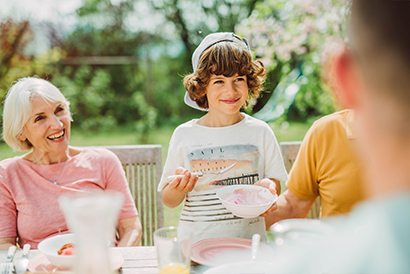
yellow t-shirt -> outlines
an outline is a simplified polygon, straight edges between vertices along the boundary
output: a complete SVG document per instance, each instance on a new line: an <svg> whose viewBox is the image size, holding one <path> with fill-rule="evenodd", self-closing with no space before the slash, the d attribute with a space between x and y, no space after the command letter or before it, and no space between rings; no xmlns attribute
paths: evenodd
<svg viewBox="0 0 410 274"><path fill-rule="evenodd" d="M361 167L354 149L354 138L351 128L351 123L353 115L353 110L343 110L321 118L315 122L309 130L304 139L286 185L289 190L298 197L307 200L315 199L317 196L321 196L321 217L349 212L355 204L363 199L362 180Z"/></svg>

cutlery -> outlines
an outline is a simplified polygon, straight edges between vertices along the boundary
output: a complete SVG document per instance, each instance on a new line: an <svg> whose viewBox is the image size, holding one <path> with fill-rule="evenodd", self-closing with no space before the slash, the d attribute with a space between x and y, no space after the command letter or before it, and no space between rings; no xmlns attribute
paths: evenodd
<svg viewBox="0 0 410 274"><path fill-rule="evenodd" d="M14 268L15 266L15 271L17 274L24 273L27 271L28 263L29 263L28 256L30 249L31 246L29 244L25 244L23 248L23 254L21 258L15 262Z"/></svg>
<svg viewBox="0 0 410 274"><path fill-rule="evenodd" d="M14 245L9 247L7 255L6 262L1 264L0 268L1 272L1 274L12 274L13 272L13 265L12 261L16 250L16 245L15 247Z"/></svg>
<svg viewBox="0 0 410 274"><path fill-rule="evenodd" d="M260 235L258 234L254 234L252 238L252 242L251 253L252 256L251 261L254 262L255 262L258 253L260 242Z"/></svg>
<svg viewBox="0 0 410 274"><path fill-rule="evenodd" d="M218 172L196 172L190 173L193 175L199 177L201 177L206 174L210 174L219 175L224 173L228 171L236 165L236 163L233 164L223 169ZM167 182L169 182L173 180L178 177L183 177L184 175L185 174L182 174L178 175L172 175L167 177Z"/></svg>

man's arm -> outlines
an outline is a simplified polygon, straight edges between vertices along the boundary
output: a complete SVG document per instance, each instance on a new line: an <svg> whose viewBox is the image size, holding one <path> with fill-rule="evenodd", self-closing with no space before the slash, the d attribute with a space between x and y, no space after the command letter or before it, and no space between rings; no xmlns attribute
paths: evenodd
<svg viewBox="0 0 410 274"><path fill-rule="evenodd" d="M279 196L276 203L277 205L277 209L269 213L265 218L266 229L269 230L270 226L279 221L284 219L295 218L302 218L306 217L314 203L316 199L308 200L302 199L298 197L289 190L286 190L283 194Z"/></svg>

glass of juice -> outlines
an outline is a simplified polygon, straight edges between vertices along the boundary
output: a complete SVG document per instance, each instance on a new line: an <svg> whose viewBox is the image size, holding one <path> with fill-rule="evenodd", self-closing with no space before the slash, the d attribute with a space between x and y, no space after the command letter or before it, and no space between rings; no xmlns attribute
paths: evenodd
<svg viewBox="0 0 410 274"><path fill-rule="evenodd" d="M192 243L193 238L191 233L178 233L178 228L170 226L158 229L154 233L154 244L156 248L158 262L159 274L189 274L190 268L190 254Z"/></svg>

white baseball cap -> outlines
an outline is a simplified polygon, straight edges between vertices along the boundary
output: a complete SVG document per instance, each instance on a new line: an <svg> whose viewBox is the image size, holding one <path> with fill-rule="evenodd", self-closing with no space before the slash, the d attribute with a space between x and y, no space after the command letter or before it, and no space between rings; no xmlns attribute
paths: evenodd
<svg viewBox="0 0 410 274"><path fill-rule="evenodd" d="M203 52L211 46L219 42L226 41L234 42L239 44L245 48L250 52L250 48L246 39L245 38L241 38L235 34L231 32L219 32L217 33L213 33L206 36L199 45L194 52L192 56L192 65L194 73L195 73L198 67L200 58ZM186 91L184 101L188 106L203 111L208 111L208 109L205 109L198 106L195 101L191 99L190 95Z"/></svg>

